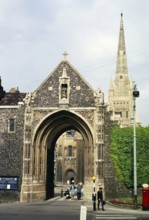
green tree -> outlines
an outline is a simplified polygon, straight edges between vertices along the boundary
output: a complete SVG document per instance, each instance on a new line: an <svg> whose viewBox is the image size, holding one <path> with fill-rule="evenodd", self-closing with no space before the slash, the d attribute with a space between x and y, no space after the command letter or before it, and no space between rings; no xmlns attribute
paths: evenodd
<svg viewBox="0 0 149 220"><path fill-rule="evenodd" d="M117 175L120 181L122 181L128 188L133 186L133 129L132 127L122 128L116 126L112 128L110 135L110 155L112 159ZM144 183L149 183L149 127L144 128L140 126L136 128L136 138L137 160L137 182L138 186L140 186Z"/></svg>

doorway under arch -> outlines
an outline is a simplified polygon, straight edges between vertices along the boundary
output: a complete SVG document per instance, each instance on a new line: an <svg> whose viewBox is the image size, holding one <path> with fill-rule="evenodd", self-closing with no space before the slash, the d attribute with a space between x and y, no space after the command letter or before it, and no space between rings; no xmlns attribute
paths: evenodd
<svg viewBox="0 0 149 220"><path fill-rule="evenodd" d="M76 179L76 174L74 170L67 170L65 173L65 177L64 177L66 182L70 181L69 182L71 185L72 182L73 181Z"/></svg>
<svg viewBox="0 0 149 220"><path fill-rule="evenodd" d="M69 130L61 135L58 139L56 143L55 156L55 185L66 185L69 180L70 183L70 176L73 176L74 180L75 183L82 182L84 183L84 142L81 134L78 132L74 130ZM72 173L74 175L71 175L71 171ZM69 174L69 175L66 174L70 173Z"/></svg>

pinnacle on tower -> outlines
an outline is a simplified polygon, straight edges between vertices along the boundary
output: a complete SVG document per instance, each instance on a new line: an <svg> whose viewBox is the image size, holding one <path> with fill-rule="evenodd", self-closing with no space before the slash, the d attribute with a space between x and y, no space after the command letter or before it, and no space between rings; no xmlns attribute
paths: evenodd
<svg viewBox="0 0 149 220"><path fill-rule="evenodd" d="M128 75L127 64L126 53L125 38L124 31L123 18L123 14L121 13L120 29L119 36L118 50L117 55L117 59L116 74L116 79L118 76L118 78Z"/></svg>

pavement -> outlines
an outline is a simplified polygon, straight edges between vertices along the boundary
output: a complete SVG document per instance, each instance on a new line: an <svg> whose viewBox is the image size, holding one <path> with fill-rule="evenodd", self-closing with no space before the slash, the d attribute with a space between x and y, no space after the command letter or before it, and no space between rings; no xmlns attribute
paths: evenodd
<svg viewBox="0 0 149 220"><path fill-rule="evenodd" d="M145 219L149 220L149 211L144 211L141 206L136 209L132 208L134 207L124 206L122 207L118 205L114 205L108 202L106 202L106 204L104 207L105 210L104 211L95 209L97 210L95 212L93 209L93 202L91 201L84 201L83 199L78 201L76 198L72 200L70 198L69 201L71 202L79 205L80 203L80 209L82 205L83 206L86 206L88 215L89 214L95 217L92 218L95 219L125 219ZM61 197L59 196L52 199L50 200L64 201L68 201L65 197ZM114 218L111 217L115 216L114 217ZM97 204L96 205L97 207Z"/></svg>
<svg viewBox="0 0 149 220"><path fill-rule="evenodd" d="M88 211L90 211L94 212L98 214L100 213L101 214L102 212L102 215L114 214L118 213L116 214L133 215L140 217L140 216L143 217L149 217L149 211L146 211L142 210L142 207L138 207L138 209L134 209L133 207L123 206L123 207L116 205L111 204L107 202L105 206L104 207L105 210L104 211L100 210L93 211L93 206L92 202L87 202L83 201L82 204L86 206Z"/></svg>

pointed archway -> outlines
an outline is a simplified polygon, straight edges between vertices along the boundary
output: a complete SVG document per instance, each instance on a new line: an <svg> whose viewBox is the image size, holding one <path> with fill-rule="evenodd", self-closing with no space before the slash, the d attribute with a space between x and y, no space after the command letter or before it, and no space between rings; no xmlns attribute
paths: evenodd
<svg viewBox="0 0 149 220"><path fill-rule="evenodd" d="M94 172L94 152L93 143L94 145L93 135L92 131L88 123L82 116L71 111L64 110L60 110L51 114L44 118L42 120L36 129L33 140L31 151L31 176L29 185L30 185L28 192L23 192L23 187L21 193L23 201L23 193L28 193L29 194L28 198L32 198L32 200L42 200L54 197L54 151L57 139L61 136L61 134L68 130L73 129L77 131L82 135L84 142L84 180L90 178Z"/></svg>

